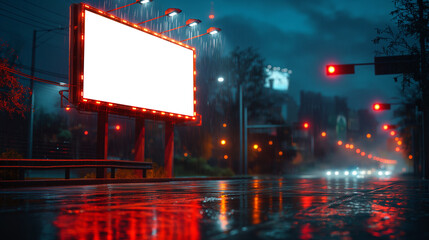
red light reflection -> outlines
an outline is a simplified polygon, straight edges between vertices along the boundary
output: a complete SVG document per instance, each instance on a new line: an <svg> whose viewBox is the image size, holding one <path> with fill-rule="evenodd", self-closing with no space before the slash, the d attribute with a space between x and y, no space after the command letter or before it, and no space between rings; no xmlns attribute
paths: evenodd
<svg viewBox="0 0 429 240"><path fill-rule="evenodd" d="M200 202L196 200L183 204L179 207L166 203L169 199L157 200L150 200L147 202L127 204L109 198L102 202L109 203L108 208L104 205L97 205L90 201L84 204L79 210L65 209L59 214L54 224L59 229L58 234L58 239L165 239L178 240L201 239L201 235L199 225L202 215L200 214L201 208ZM197 199L197 196L189 196L190 199ZM156 208L152 208L155 204Z"/></svg>

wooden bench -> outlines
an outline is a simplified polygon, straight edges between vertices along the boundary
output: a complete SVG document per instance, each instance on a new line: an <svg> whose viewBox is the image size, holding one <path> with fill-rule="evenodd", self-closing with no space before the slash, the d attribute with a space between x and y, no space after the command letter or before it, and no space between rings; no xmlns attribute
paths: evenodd
<svg viewBox="0 0 429 240"><path fill-rule="evenodd" d="M25 169L65 169L65 179L70 179L70 168L96 168L98 172L100 169L103 173L105 168L111 168L111 178L115 178L115 172L116 168L129 169L139 169L143 170L142 178L146 178L146 172L148 169L152 169L152 163L148 162L142 162L123 160L112 160L78 159L77 160L71 159L0 159L0 169L20 169L19 179L24 180L25 174ZM97 178L101 178L98 175Z"/></svg>

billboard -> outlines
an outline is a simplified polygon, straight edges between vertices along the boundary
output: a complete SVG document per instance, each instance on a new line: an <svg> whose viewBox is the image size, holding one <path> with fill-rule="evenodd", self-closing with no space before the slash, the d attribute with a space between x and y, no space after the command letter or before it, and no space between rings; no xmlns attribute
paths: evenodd
<svg viewBox="0 0 429 240"><path fill-rule="evenodd" d="M70 35L70 102L76 105L79 109L97 111L107 111L118 114L166 119L183 119L196 120L196 93L195 78L196 74L195 63L196 58L195 49L185 44L97 9L85 4L73 4L71 8Z"/></svg>

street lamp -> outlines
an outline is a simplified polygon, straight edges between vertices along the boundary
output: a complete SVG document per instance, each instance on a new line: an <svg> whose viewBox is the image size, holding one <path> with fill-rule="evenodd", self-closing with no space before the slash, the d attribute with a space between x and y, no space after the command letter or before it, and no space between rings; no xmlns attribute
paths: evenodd
<svg viewBox="0 0 429 240"><path fill-rule="evenodd" d="M132 3L116 8L108 11L106 12L111 12L127 7L131 6L138 3L140 4L144 4L154 1L152 0L137 0L133 3Z"/></svg>
<svg viewBox="0 0 429 240"><path fill-rule="evenodd" d="M220 77L217 79L219 83L220 81L221 83L224 82L224 78L223 77Z"/></svg>
<svg viewBox="0 0 429 240"><path fill-rule="evenodd" d="M142 22L138 23L138 25L140 25L157 19L162 18L167 16L172 17L182 12L183 11L177 8L170 8L165 11L164 15L159 16Z"/></svg>
<svg viewBox="0 0 429 240"><path fill-rule="evenodd" d="M214 35L220 32L221 30L220 28L212 27L211 27L206 31L207 32L202 34L186 39L179 42L185 42L195 38L197 38L208 34L213 35Z"/></svg>
<svg viewBox="0 0 429 240"><path fill-rule="evenodd" d="M189 27L193 27L199 24L200 22L201 24L201 20L197 19L190 19L188 20L187 20L185 25L181 26L168 30L167 30L160 33L162 34L175 30L188 26Z"/></svg>

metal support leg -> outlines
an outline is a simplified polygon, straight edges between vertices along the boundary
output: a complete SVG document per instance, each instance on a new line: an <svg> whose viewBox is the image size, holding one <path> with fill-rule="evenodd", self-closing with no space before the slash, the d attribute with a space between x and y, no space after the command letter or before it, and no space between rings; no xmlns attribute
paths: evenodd
<svg viewBox="0 0 429 240"><path fill-rule="evenodd" d="M97 159L107 159L108 149L108 113L106 112L98 112L97 134ZM96 168L96 178L105 178L106 176L106 168L103 168L99 167L101 168Z"/></svg>
<svg viewBox="0 0 429 240"><path fill-rule="evenodd" d="M135 161L138 162L144 162L145 160L145 119L140 118L136 118L135 121L135 148L134 146L135 152ZM141 174L145 175L145 170L135 170L135 173L137 176Z"/></svg>
<svg viewBox="0 0 429 240"><path fill-rule="evenodd" d="M70 179L70 168L65 168L65 179Z"/></svg>
<svg viewBox="0 0 429 240"><path fill-rule="evenodd" d="M165 145L164 143L165 148L164 161L165 176L168 177L173 177L173 167L174 147L174 125L170 122L166 122L165 125Z"/></svg>
<svg viewBox="0 0 429 240"><path fill-rule="evenodd" d="M111 168L111 178L115 178L115 174L116 170L115 172L116 169L115 168Z"/></svg>

